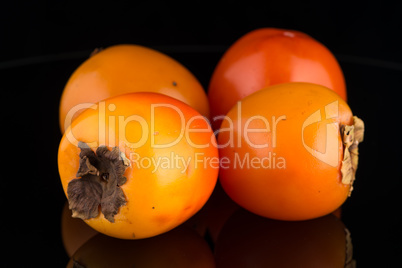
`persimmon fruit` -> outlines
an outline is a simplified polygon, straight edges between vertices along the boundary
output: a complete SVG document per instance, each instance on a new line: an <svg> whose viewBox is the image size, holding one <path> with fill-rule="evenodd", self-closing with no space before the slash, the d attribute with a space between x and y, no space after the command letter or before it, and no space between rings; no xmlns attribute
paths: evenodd
<svg viewBox="0 0 402 268"><path fill-rule="evenodd" d="M59 145L58 166L62 185L74 217L82 218L93 229L110 236L126 239L138 239L154 236L165 232L179 225L199 211L209 198L216 184L219 166L219 160L215 137L207 120L193 108L182 102L171 97L157 93L142 92L122 95L101 101L78 116L64 134Z"/></svg>
<svg viewBox="0 0 402 268"><path fill-rule="evenodd" d="M167 95L182 101L189 105L206 117L209 117L209 106L207 96L204 89L196 77L191 73L189 69L170 56L148 47L131 44L115 45L99 51L87 59L72 73L65 86L61 97L59 111L59 121L61 130L63 133L68 126L80 113L91 105L104 99L132 92L154 92Z"/></svg>
<svg viewBox="0 0 402 268"><path fill-rule="evenodd" d="M259 215L280 220L303 220L315 218L331 213L343 204L352 191L358 162L358 145L363 139L364 125L362 120L353 115L347 103L335 92L318 84L292 82L268 87L254 93L243 99L229 111L222 124L218 134L219 153L221 161L219 180L228 195L241 206Z"/></svg>
<svg viewBox="0 0 402 268"><path fill-rule="evenodd" d="M317 40L305 33L293 30L273 28L261 28L249 32L242 36L229 47L217 64L213 72L208 89L208 97L210 105L212 124L216 130L222 121L216 116L224 116L238 101L254 92L271 85L290 82L309 82L325 86L335 91L346 101L347 96L344 76L338 61L330 50Z"/></svg>

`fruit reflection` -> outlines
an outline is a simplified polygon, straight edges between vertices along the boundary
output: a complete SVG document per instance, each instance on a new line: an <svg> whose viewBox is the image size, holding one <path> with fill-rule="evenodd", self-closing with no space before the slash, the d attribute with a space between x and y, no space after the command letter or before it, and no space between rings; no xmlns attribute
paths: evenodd
<svg viewBox="0 0 402 268"><path fill-rule="evenodd" d="M223 226L228 219L234 212L240 208L225 192L219 182L218 182L211 196L203 208L197 213L183 224L184 225L195 230L201 236L205 237L211 243L215 244L218 236ZM337 217L337 218L341 219L342 207L340 207L331 213Z"/></svg>
<svg viewBox="0 0 402 268"><path fill-rule="evenodd" d="M206 211L205 219L207 227L207 231L211 237L212 241L216 243L219 234L224 224L230 217L239 207L225 192L219 182L217 184L214 191L210 199L206 205Z"/></svg>
<svg viewBox="0 0 402 268"><path fill-rule="evenodd" d="M89 226L82 220L77 218L73 218L71 212L68 207L68 202L66 202L64 206L62 211L61 222L61 233L63 245L68 256L71 257L77 249L90 239L92 237L98 233L98 232L93 229Z"/></svg>
<svg viewBox="0 0 402 268"><path fill-rule="evenodd" d="M67 267L84 267L89 268L94 267L98 268L107 267L145 267L150 268L155 267L159 268L164 267L168 268L173 267L178 268L183 267L206 268L215 267L213 254L208 245L195 231L184 226L181 226L166 233L150 238L138 240L126 240L109 237L102 234L98 234L92 238L80 248L76 252L69 261Z"/></svg>
<svg viewBox="0 0 402 268"><path fill-rule="evenodd" d="M340 207L331 213L334 215L339 219L341 219L342 215L342 206Z"/></svg>
<svg viewBox="0 0 402 268"><path fill-rule="evenodd" d="M216 263L218 268L228 267L233 268L239 267L246 268L251 267L255 268L264 267L307 267L311 268L318 267L353 267L352 254L352 246L349 232L339 218L332 214L319 218L311 220L295 222L288 222L268 219L256 215L242 209L240 209L233 214L225 224L219 235L215 248Z"/></svg>
<svg viewBox="0 0 402 268"><path fill-rule="evenodd" d="M218 181L209 199L202 209L190 219L184 223L184 225L196 230L198 234L211 240L209 242L215 243L217 239L218 235L224 224L227 220L239 207L225 192Z"/></svg>

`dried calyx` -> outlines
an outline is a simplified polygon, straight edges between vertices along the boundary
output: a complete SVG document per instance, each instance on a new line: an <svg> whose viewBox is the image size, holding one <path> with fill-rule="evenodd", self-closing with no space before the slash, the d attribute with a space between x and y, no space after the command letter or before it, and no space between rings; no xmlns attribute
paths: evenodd
<svg viewBox="0 0 402 268"><path fill-rule="evenodd" d="M364 122L360 119L354 115L354 124L350 126L342 125L340 129L343 143L344 147L344 154L341 168L342 178L342 183L350 185L350 189L349 196L350 196L353 189L353 183L355 179L355 176L358 165L358 147L359 143L363 141L364 133Z"/></svg>
<svg viewBox="0 0 402 268"><path fill-rule="evenodd" d="M120 186L126 182L126 178L123 175L126 169L130 164L124 153L121 152L118 147L114 147L111 151L105 146L99 146L95 153L85 142L79 142L77 146L81 149L80 156L79 168L76 174L77 178L70 181L68 185L67 192L69 207L73 211L73 216L84 220L97 217L99 213L99 205L104 216L109 222L114 222L114 217L117 213L120 207L126 205L126 200L123 192Z"/></svg>

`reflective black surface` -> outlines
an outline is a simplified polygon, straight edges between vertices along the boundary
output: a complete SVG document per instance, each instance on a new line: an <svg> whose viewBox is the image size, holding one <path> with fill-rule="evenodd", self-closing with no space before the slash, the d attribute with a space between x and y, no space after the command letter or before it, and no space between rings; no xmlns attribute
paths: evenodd
<svg viewBox="0 0 402 268"><path fill-rule="evenodd" d="M1 8L1 42L0 67L3 119L1 124L2 140L6 161L3 165L2 188L2 229L8 256L1 261L11 267L28 267L32 264L39 264L43 267L65 267L69 260L61 235L62 212L66 200L61 186L57 168L57 149L61 136L58 124L58 106L62 90L69 76L94 48L121 43L135 43L150 46L168 54L182 63L194 73L206 89L213 69L224 51L232 42L250 30L261 27L278 27L295 29L306 32L325 44L338 58L345 75L348 89L348 102L354 113L363 119L366 125L365 139L360 148L360 161L353 193L342 208L342 223L349 230L353 246L353 257L358 267L396 267L400 264L402 215L400 190L402 186L400 128L402 76L402 56L398 35L401 31L400 4L355 6L348 4L323 4L319 1L311 1L309 5L271 2L256 4L238 5L227 1L208 5L204 2L196 2L191 6L176 5L166 2L153 3L120 1L113 4L95 3L87 6L69 1L53 3L42 1L26 4L12 3ZM210 234L202 233L201 239L213 250L215 246ZM287 258L297 253L297 248Z"/></svg>

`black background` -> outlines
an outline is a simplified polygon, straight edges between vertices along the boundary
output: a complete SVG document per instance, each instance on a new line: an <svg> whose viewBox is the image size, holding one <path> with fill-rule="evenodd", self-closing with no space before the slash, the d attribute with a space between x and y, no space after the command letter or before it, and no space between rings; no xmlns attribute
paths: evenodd
<svg viewBox="0 0 402 268"><path fill-rule="evenodd" d="M366 122L365 140L360 147L360 161L354 193L343 206L343 221L350 231L354 247L354 256L358 267L396 267L401 265L402 213L400 206L402 173L400 167L402 163L400 138L400 99L402 68L401 34L402 30L402 3L387 3L379 1L359 4L335 1L326 2L318 1L298 2L268 1L237 3L233 1L193 1L181 4L164 1L115 1L111 2L51 1L39 1L2 3L0 9L0 49L1 103L3 118L1 125L3 147L7 160L3 165L2 207L1 220L8 250L11 254L1 262L14 263L13 267L27 267L26 264L39 264L43 267L64 267L68 260L60 239L60 214L65 201L57 171L57 148L61 136L58 125L58 104L64 85L75 68L86 59L93 49L121 43L134 43L155 48L175 58L193 72L206 89L214 67L224 51L238 38L249 31L263 27L275 27L293 29L305 32L326 45L337 57L344 72L348 89L348 102L354 113Z"/></svg>

